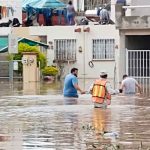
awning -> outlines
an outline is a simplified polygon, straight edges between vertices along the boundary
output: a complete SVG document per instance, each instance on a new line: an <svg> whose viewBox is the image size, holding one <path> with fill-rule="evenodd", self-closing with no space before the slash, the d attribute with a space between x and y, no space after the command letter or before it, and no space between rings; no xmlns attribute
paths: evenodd
<svg viewBox="0 0 150 150"><path fill-rule="evenodd" d="M46 8L65 8L66 6L67 5L59 0L23 0L22 6L24 10L25 9L29 6L33 8L41 8L39 9Z"/></svg>
<svg viewBox="0 0 150 150"><path fill-rule="evenodd" d="M67 5L62 2L58 0L43 0L41 1L40 1L34 5L32 6L35 8L65 8L66 6Z"/></svg>
<svg viewBox="0 0 150 150"><path fill-rule="evenodd" d="M46 48L50 47L48 45L42 42L36 41L26 38L18 38L18 43L21 43L19 42L24 43L25 43L31 46L41 46ZM8 51L8 38L3 37L1 38L0 36L0 53L4 53Z"/></svg>

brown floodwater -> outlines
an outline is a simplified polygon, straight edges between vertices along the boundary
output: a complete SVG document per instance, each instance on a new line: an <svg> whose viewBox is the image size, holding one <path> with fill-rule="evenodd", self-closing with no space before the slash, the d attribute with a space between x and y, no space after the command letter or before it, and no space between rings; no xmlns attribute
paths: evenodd
<svg viewBox="0 0 150 150"><path fill-rule="evenodd" d="M112 96L112 104L106 109L98 109L93 107L90 94L80 95L78 99L64 98L62 94L63 85L62 82L47 83L33 83L25 84L18 82L11 84L2 81L0 84L1 89L0 92L0 150L94 150L113 150L117 149L126 150L148 150L150 147L150 104L149 91L143 87L143 94L132 96L116 95ZM87 90L93 80L80 80L81 86Z"/></svg>

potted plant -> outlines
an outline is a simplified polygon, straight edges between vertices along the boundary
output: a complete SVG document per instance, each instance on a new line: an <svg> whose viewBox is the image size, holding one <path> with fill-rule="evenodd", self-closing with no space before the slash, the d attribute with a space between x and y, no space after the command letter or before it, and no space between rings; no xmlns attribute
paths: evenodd
<svg viewBox="0 0 150 150"><path fill-rule="evenodd" d="M51 81L49 80L53 81L58 73L59 71L59 69L57 67L53 66L47 66L43 69L42 70L42 75L44 80L47 81Z"/></svg>

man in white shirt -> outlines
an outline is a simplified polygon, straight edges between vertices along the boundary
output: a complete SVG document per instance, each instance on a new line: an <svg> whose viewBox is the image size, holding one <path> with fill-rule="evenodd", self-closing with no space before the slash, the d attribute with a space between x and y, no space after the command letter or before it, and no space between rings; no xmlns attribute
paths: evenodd
<svg viewBox="0 0 150 150"><path fill-rule="evenodd" d="M139 93L142 93L141 88L139 84L134 78L130 77L127 77L129 76L125 74L124 76L123 74L123 80L121 84L120 91L123 91L124 94L136 94L136 86L138 89Z"/></svg>

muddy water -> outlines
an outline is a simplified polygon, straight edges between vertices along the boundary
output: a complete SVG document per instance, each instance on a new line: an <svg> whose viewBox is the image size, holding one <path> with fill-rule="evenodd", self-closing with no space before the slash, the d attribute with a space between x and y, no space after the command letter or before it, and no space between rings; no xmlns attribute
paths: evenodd
<svg viewBox="0 0 150 150"><path fill-rule="evenodd" d="M73 150L82 150L105 149L114 149L118 147L123 150L135 150L140 148L143 150L147 150L150 146L150 127L149 129L150 121L150 98L144 94L141 96L128 96L118 95L113 97L111 106L107 110L96 109L94 108L89 94L82 95L77 99L67 99L62 96L62 85L61 81L56 83L27 84L17 83L11 84L1 83L0 100L0 150ZM85 82L81 82L81 86L87 88L91 83L90 79ZM108 131L105 135L104 132Z"/></svg>

